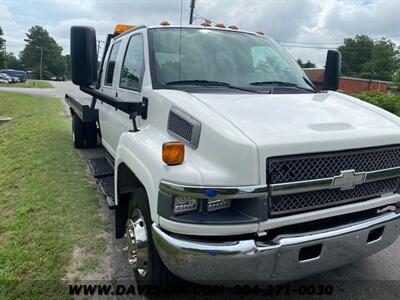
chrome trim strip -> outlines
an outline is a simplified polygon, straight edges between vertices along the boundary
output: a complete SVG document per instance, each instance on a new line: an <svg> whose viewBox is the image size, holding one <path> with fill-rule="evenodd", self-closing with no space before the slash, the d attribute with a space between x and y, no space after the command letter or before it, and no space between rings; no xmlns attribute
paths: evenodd
<svg viewBox="0 0 400 300"><path fill-rule="evenodd" d="M274 184L270 185L269 191L271 196L275 196L307 192L328 189L333 189L332 185L336 177L331 177L329 178L317 179L313 180L292 182L288 183L282 183ZM392 168L369 172L365 172L365 182L369 182L387 179L396 177L400 177L400 167L395 167L397 168Z"/></svg>
<svg viewBox="0 0 400 300"><path fill-rule="evenodd" d="M166 181L161 180L160 184L159 189L164 192L176 196L185 196L190 197L196 199L210 199L214 198L223 199L227 198L231 199L240 198L254 198L258 197L267 196L268 190L268 185L246 186L229 187L211 186L197 186L185 185L173 183ZM208 196L207 193L211 191L216 196Z"/></svg>
<svg viewBox="0 0 400 300"><path fill-rule="evenodd" d="M395 167L397 168L392 168L376 171L367 172L365 182L370 182L380 180L387 179L400 176L400 167Z"/></svg>
<svg viewBox="0 0 400 300"><path fill-rule="evenodd" d="M333 177L330 178L318 179L306 181L299 181L295 182L285 183L274 184L270 185L270 192L271 196L275 196L298 193L314 191L319 190L330 189L332 186Z"/></svg>

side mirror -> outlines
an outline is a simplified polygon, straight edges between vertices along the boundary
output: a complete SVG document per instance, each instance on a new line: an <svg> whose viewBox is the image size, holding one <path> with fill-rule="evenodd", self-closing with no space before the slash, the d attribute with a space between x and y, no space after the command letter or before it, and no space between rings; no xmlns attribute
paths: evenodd
<svg viewBox="0 0 400 300"><path fill-rule="evenodd" d="M324 90L331 90L336 91L339 87L341 68L341 55L339 51L335 50L328 50L325 69L324 80Z"/></svg>
<svg viewBox="0 0 400 300"><path fill-rule="evenodd" d="M97 80L97 60L96 37L95 29L93 27L81 26L72 26L70 34L70 48L71 70L71 75L73 83L80 86L88 86Z"/></svg>

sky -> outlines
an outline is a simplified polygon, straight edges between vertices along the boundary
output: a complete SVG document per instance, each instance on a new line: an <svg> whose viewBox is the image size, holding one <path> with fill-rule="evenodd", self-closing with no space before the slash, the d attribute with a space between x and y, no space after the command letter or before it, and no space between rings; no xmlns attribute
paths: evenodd
<svg viewBox="0 0 400 300"><path fill-rule="evenodd" d="M203 17L215 22L221 22L226 25L235 24L241 29L252 31L261 31L279 41L296 58L310 60L320 66L324 65L327 48L336 48L347 37L353 37L357 34L366 34L375 39L391 36L391 40L400 46L400 0L197 0L196 4L194 24L201 24ZM72 25L90 25L96 27L97 39L104 40L107 33L112 32L116 23L126 23L138 25L155 25L166 19L172 24L179 24L181 20L181 4L182 6L182 24L188 24L190 0L33 0L0 0L0 25L4 32L4 37L7 41L7 52L19 53L24 47L25 34L31 26L38 25L45 27L53 38L62 46L64 55L69 53L69 30Z"/></svg>

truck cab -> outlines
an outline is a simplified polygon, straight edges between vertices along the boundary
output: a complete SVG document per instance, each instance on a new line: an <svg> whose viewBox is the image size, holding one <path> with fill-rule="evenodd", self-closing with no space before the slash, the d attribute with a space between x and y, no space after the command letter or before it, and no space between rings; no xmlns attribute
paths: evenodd
<svg viewBox="0 0 400 300"><path fill-rule="evenodd" d="M328 51L324 91L318 90L295 61L277 42L263 34L239 30L235 27L175 26L163 23L157 26L117 26L115 32L108 37L104 54L97 72L95 29L89 27L75 26L71 28L71 61L73 82L93 98L90 105L66 96L73 118L74 142L77 147L97 147L97 136L101 136L101 145L106 149L113 171L113 198L117 238L125 237L127 255L139 284L168 283L173 274L187 280L201 283L221 281L230 282L281 280L293 280L341 266L384 249L396 240L400 232L400 118L361 100L337 92L340 72L340 52Z"/></svg>

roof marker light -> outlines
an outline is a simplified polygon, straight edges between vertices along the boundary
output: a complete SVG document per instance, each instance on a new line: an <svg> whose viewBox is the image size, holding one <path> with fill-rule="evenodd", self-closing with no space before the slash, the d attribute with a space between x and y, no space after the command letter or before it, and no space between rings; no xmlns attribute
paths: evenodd
<svg viewBox="0 0 400 300"><path fill-rule="evenodd" d="M135 25L127 24L117 24L114 29L114 32L118 34L119 34L132 28L136 27Z"/></svg>
<svg viewBox="0 0 400 300"><path fill-rule="evenodd" d="M227 27L234 30L238 30L238 26L234 25L230 25L230 26Z"/></svg>
<svg viewBox="0 0 400 300"><path fill-rule="evenodd" d="M212 25L208 22L206 21L201 24L201 25L206 27L210 27Z"/></svg>
<svg viewBox="0 0 400 300"><path fill-rule="evenodd" d="M225 25L222 23L218 23L214 26L220 28L225 28Z"/></svg>
<svg viewBox="0 0 400 300"><path fill-rule="evenodd" d="M259 31L257 32L255 33L259 35L264 35L264 32Z"/></svg>
<svg viewBox="0 0 400 300"><path fill-rule="evenodd" d="M160 25L163 26L168 26L171 24L167 21L165 20L161 22Z"/></svg>

